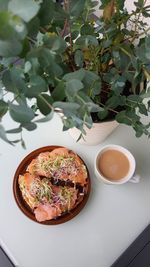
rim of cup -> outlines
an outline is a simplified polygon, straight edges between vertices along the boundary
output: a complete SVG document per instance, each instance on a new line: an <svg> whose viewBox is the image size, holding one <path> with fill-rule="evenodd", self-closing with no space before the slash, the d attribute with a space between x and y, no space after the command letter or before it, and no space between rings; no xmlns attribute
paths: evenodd
<svg viewBox="0 0 150 267"><path fill-rule="evenodd" d="M105 146L104 146L100 149L95 158L95 169L96 175L99 180L103 180L105 183L114 184L121 184L125 183L130 180L133 176L135 172L136 164L135 158L134 157L130 151L126 148L120 145L110 144ZM129 171L125 177L118 180L113 180L113 181L109 179L108 178L103 176L99 169L98 165L98 161L100 157L100 155L106 151L111 149L116 150L121 152L126 156L129 161L129 167L130 165Z"/></svg>

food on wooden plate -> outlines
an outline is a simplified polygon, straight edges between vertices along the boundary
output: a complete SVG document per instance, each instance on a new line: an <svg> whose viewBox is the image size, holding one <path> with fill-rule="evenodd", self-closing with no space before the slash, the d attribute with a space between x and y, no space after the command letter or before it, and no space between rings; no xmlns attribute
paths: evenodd
<svg viewBox="0 0 150 267"><path fill-rule="evenodd" d="M54 149L52 152L45 152L41 153L34 159L31 162L27 167L25 174L19 175L18 181L22 196L27 205L28 205L35 215L36 219L40 222L53 219L56 219L67 212L69 212L74 208L82 201L87 189L87 171L85 166L81 159L73 152L65 148Z"/></svg>

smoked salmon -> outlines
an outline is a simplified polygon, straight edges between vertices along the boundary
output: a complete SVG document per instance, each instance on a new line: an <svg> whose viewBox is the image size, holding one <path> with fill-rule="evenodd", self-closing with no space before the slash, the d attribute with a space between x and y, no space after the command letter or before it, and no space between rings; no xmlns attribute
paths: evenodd
<svg viewBox="0 0 150 267"><path fill-rule="evenodd" d="M78 198L78 191L77 189L66 186L58 186L52 185L49 178L42 178L32 175L29 173L25 173L24 175L20 175L18 180L20 189L22 193L22 195L26 203L27 203L34 213L37 220L38 221L40 222L57 218L57 217L62 215L64 212L68 212L69 211L75 207L76 201Z"/></svg>

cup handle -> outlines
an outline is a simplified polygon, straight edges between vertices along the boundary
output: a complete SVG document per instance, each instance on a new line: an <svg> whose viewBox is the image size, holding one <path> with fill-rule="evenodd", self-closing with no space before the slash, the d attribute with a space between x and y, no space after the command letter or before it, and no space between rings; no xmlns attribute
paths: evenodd
<svg viewBox="0 0 150 267"><path fill-rule="evenodd" d="M135 183L139 183L141 178L140 175L137 174L133 176L129 181L130 182Z"/></svg>

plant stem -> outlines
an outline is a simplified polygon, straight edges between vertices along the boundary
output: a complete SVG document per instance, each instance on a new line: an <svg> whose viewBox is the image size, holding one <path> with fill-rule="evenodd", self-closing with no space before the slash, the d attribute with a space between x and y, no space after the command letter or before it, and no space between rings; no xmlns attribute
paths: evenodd
<svg viewBox="0 0 150 267"><path fill-rule="evenodd" d="M64 37L66 33L66 31L68 24L68 20L66 18L64 25L64 27L61 33L61 37Z"/></svg>
<svg viewBox="0 0 150 267"><path fill-rule="evenodd" d="M12 103L19 97L19 94L18 94L9 102Z"/></svg>
<svg viewBox="0 0 150 267"><path fill-rule="evenodd" d="M37 41L32 38L28 36L27 35L27 39L33 44L37 43L35 42Z"/></svg>
<svg viewBox="0 0 150 267"><path fill-rule="evenodd" d="M113 112L114 113L118 114L119 112L113 109L107 107L102 103L100 102L99 104L102 106L107 108L108 110Z"/></svg>

